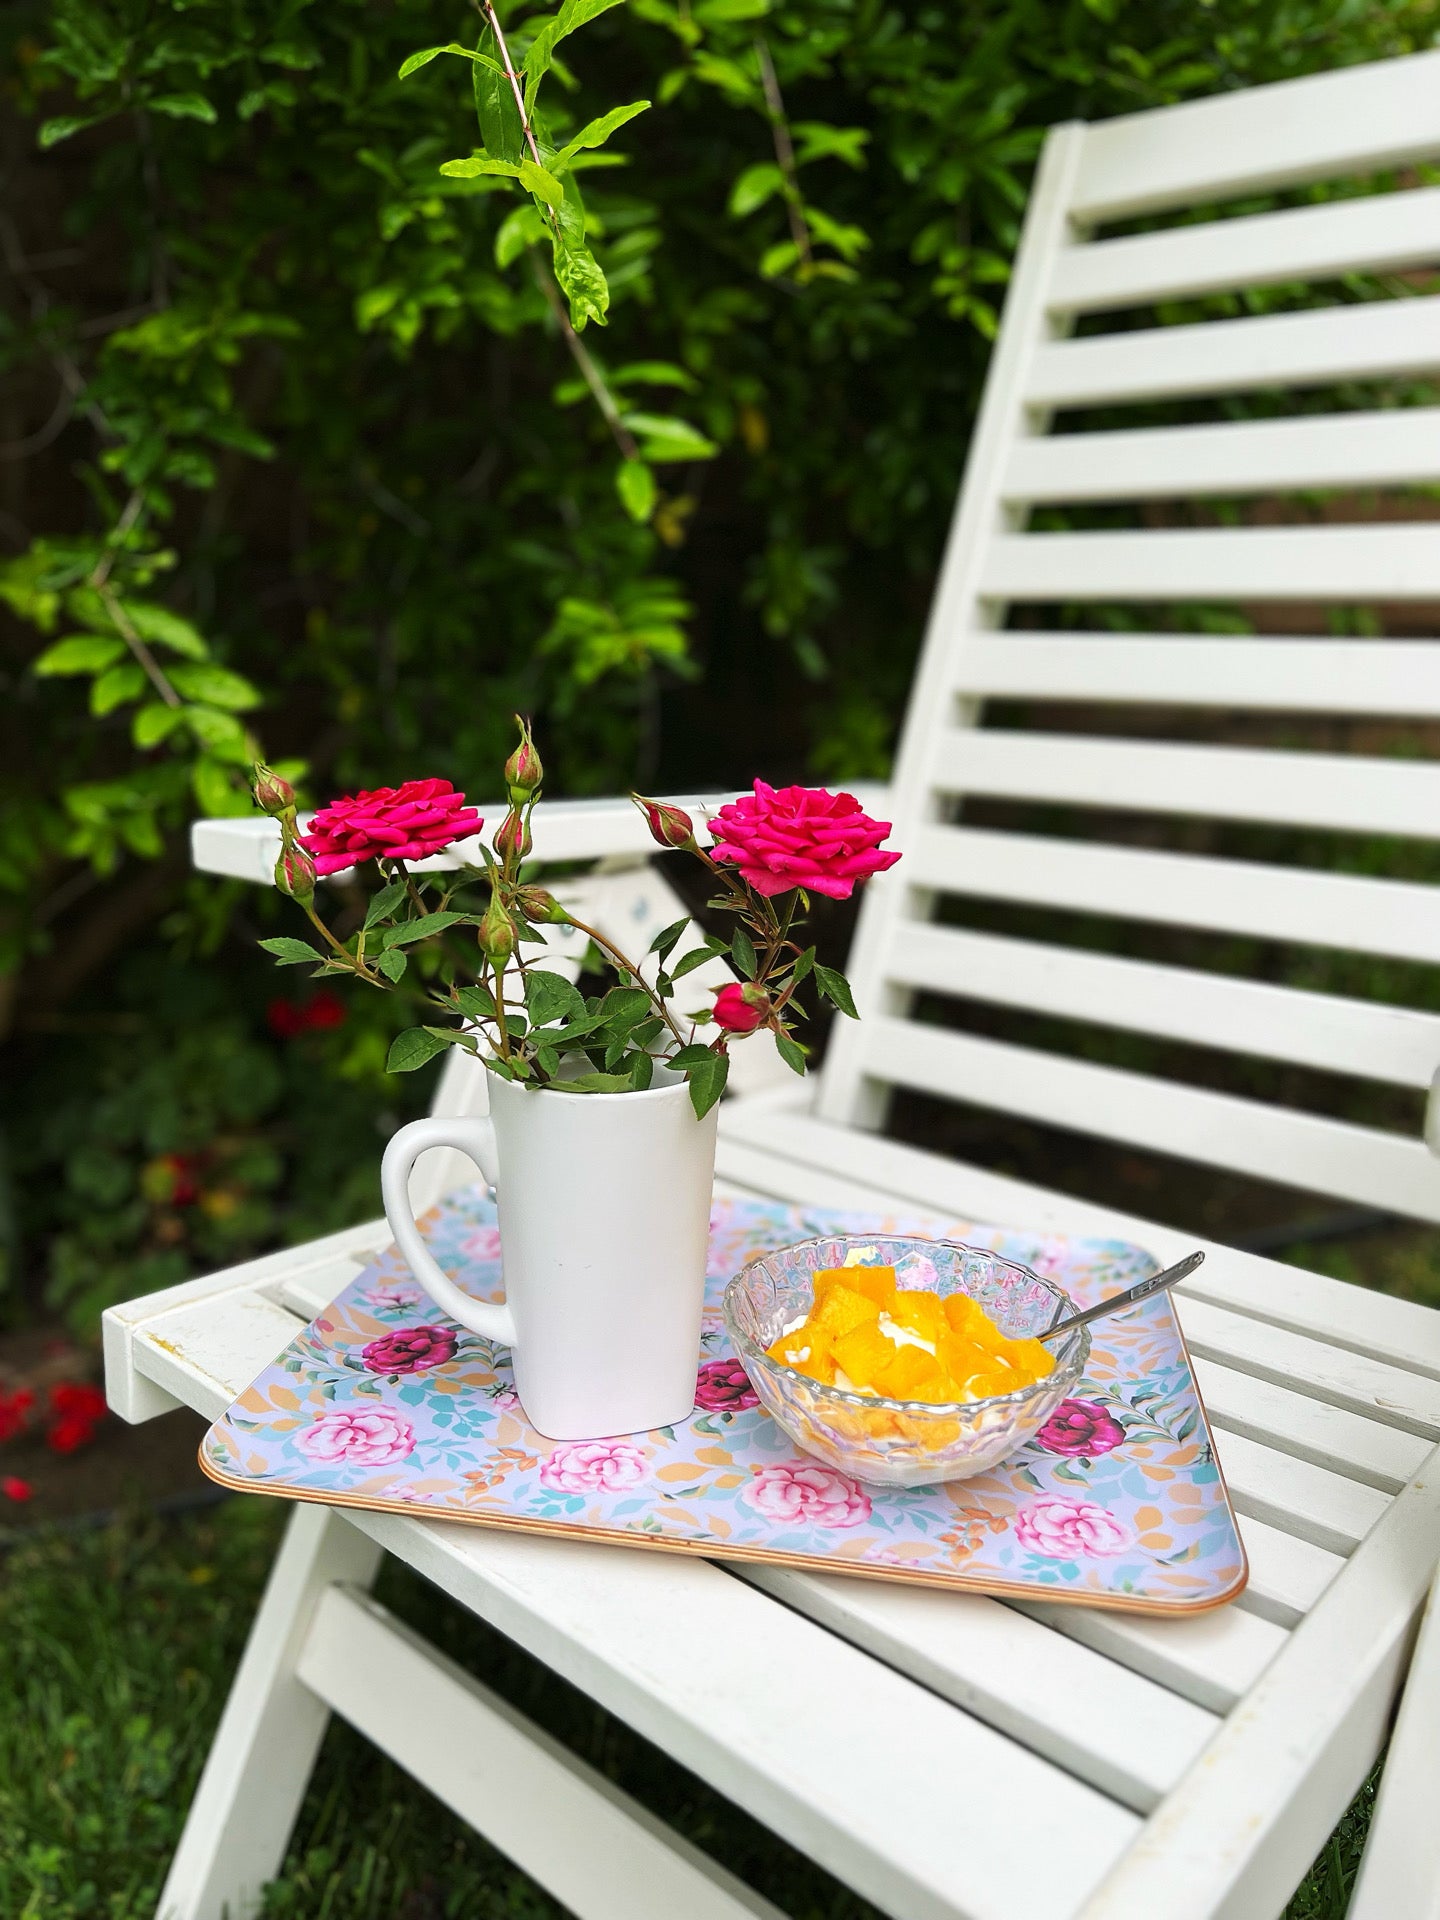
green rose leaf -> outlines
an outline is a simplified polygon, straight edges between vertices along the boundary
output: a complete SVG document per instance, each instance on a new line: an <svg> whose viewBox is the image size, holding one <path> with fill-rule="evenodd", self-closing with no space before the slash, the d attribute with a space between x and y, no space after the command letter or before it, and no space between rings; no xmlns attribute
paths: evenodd
<svg viewBox="0 0 1440 1920"><path fill-rule="evenodd" d="M715 957L712 951L706 947L699 947L684 955L671 971L671 979L678 980L697 968L706 964Z"/></svg>
<svg viewBox="0 0 1440 1920"><path fill-rule="evenodd" d="M729 1059L727 1054L707 1051L705 1060L697 1063L686 1072L692 1105L697 1118L702 1118L717 1103L724 1091L729 1071Z"/></svg>
<svg viewBox="0 0 1440 1920"><path fill-rule="evenodd" d="M307 943L298 939L285 937L263 939L258 943L262 949L272 954L282 966L321 962L323 956Z"/></svg>
<svg viewBox="0 0 1440 1920"><path fill-rule="evenodd" d="M390 949L380 955L375 964L380 972L393 983L398 983L406 971L408 964L407 954L398 949Z"/></svg>
<svg viewBox="0 0 1440 1920"><path fill-rule="evenodd" d="M807 977L815 965L816 950L813 946L803 952L794 965L792 976L793 984L798 985Z"/></svg>
<svg viewBox="0 0 1440 1920"><path fill-rule="evenodd" d="M526 977L524 998L534 1026L546 1026L563 1019L580 1019L586 1011L583 997L571 983L552 971L537 968Z"/></svg>
<svg viewBox="0 0 1440 1920"><path fill-rule="evenodd" d="M389 883L371 898L365 917L364 927L368 932L379 920L390 916L405 897L406 889L403 880Z"/></svg>
<svg viewBox="0 0 1440 1920"><path fill-rule="evenodd" d="M385 1071L393 1073L413 1071L424 1065L451 1044L451 1038L427 1027L415 1027L403 1031L397 1036L390 1047Z"/></svg>
<svg viewBox="0 0 1440 1920"><path fill-rule="evenodd" d="M745 980L753 980L758 972L758 957L753 943L745 930L741 928L734 933L730 949L737 967Z"/></svg>
<svg viewBox="0 0 1440 1920"><path fill-rule="evenodd" d="M387 932L385 936L387 948L402 947L412 945L431 937L466 919L464 914L446 911L427 914Z"/></svg>
<svg viewBox="0 0 1440 1920"><path fill-rule="evenodd" d="M848 981L841 972L816 964L814 970L817 984L822 994L833 1002L840 1012L852 1019L859 1018Z"/></svg>
<svg viewBox="0 0 1440 1920"><path fill-rule="evenodd" d="M689 918L684 917L661 930L652 940L649 951L659 955L662 961L668 956L690 923Z"/></svg>
<svg viewBox="0 0 1440 1920"><path fill-rule="evenodd" d="M782 1060L796 1073L803 1076L806 1071L806 1050L789 1035L778 1032L775 1037L776 1048Z"/></svg>

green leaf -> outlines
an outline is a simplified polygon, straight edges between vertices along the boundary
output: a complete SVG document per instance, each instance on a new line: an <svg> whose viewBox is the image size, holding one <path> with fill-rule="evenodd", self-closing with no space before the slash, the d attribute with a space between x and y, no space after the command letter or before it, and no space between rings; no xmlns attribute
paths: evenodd
<svg viewBox="0 0 1440 1920"><path fill-rule="evenodd" d="M728 212L735 217L743 217L758 209L783 189L783 176L778 165L768 162L749 166L733 183L728 199Z"/></svg>
<svg viewBox="0 0 1440 1920"><path fill-rule="evenodd" d="M41 124L37 136L39 148L46 150L110 116L105 113L87 116L61 116L48 119Z"/></svg>
<svg viewBox="0 0 1440 1920"><path fill-rule="evenodd" d="M814 971L817 985L824 996L832 1001L841 1012L853 1020L859 1018L848 981L841 972L815 964Z"/></svg>
<svg viewBox="0 0 1440 1920"><path fill-rule="evenodd" d="M744 927L737 929L731 941L730 950L741 975L747 980L754 980L758 971L758 957L754 945Z"/></svg>
<svg viewBox="0 0 1440 1920"><path fill-rule="evenodd" d="M548 205L558 210L564 204L565 192L563 184L553 173L528 158L520 162L519 177L522 185Z"/></svg>
<svg viewBox="0 0 1440 1920"><path fill-rule="evenodd" d="M700 1064L711 1056L711 1049L698 1043L691 1043L676 1051L673 1055L667 1057L665 1064L676 1071L683 1072L692 1067Z"/></svg>
<svg viewBox="0 0 1440 1920"><path fill-rule="evenodd" d="M796 1073L803 1076L806 1071L806 1050L789 1035L778 1032L775 1036L776 1048L782 1060Z"/></svg>
<svg viewBox="0 0 1440 1920"><path fill-rule="evenodd" d="M689 917L684 917L661 930L652 941L649 952L659 955L662 961L667 957L690 924Z"/></svg>
<svg viewBox="0 0 1440 1920"><path fill-rule="evenodd" d="M133 664L121 664L108 669L92 685L90 693L90 711L98 717L141 695L147 683L141 668Z"/></svg>
<svg viewBox="0 0 1440 1920"><path fill-rule="evenodd" d="M678 418L636 412L623 414L622 422L641 442L641 453L646 460L656 463L709 459L718 452L717 446L690 423Z"/></svg>
<svg viewBox="0 0 1440 1920"><path fill-rule="evenodd" d="M445 911L427 914L387 932L385 938L387 948L410 946L433 936L466 919L466 915L455 912Z"/></svg>
<svg viewBox="0 0 1440 1920"><path fill-rule="evenodd" d="M513 207L498 229L494 245L494 255L497 266L503 268L508 266L528 248L546 236L546 221L532 202L524 202Z"/></svg>
<svg viewBox="0 0 1440 1920"><path fill-rule="evenodd" d="M213 753L234 765L247 766L253 762L255 755L254 745L234 715L201 705L191 705L182 709L183 718L197 739Z"/></svg>
<svg viewBox="0 0 1440 1920"><path fill-rule="evenodd" d="M456 1004L465 1015L472 1019L494 1019L496 1011L495 1001L489 989L479 986L469 986L457 990L455 996Z"/></svg>
<svg viewBox="0 0 1440 1920"><path fill-rule="evenodd" d="M637 1053L630 1069L630 1084L634 1091L645 1091L649 1089L653 1080L654 1063L649 1055L643 1051Z"/></svg>
<svg viewBox="0 0 1440 1920"><path fill-rule="evenodd" d="M82 634L67 637L55 643L38 656L32 664L32 671L39 676L59 676L101 671L127 654L125 644L122 639L101 635Z"/></svg>
<svg viewBox="0 0 1440 1920"><path fill-rule="evenodd" d="M755 19L765 16L770 10L770 0L700 0L694 10L694 18L704 26Z"/></svg>
<svg viewBox="0 0 1440 1920"><path fill-rule="evenodd" d="M457 43L452 42L442 46L431 47L408 56L399 69L397 77L402 80L443 54L455 55L488 67L503 77L504 69L499 62L478 51L473 51Z"/></svg>
<svg viewBox="0 0 1440 1920"><path fill-rule="evenodd" d="M473 95L484 149L493 159L518 164L527 155L524 132L512 82L498 59L498 49L492 29L487 25L480 37L477 50L486 58L472 67Z"/></svg>
<svg viewBox="0 0 1440 1920"><path fill-rule="evenodd" d="M364 928L367 932L380 920L390 916L406 895L406 888L403 881L393 881L380 890L370 899L364 922Z"/></svg>
<svg viewBox="0 0 1440 1920"><path fill-rule="evenodd" d="M378 970L393 983L398 983L408 968L408 959L405 953L398 949L390 949L381 954L375 964Z"/></svg>
<svg viewBox="0 0 1440 1920"><path fill-rule="evenodd" d="M148 110L173 118L196 120L206 124L216 124L218 117L215 107L202 95L194 91L152 97L143 103Z"/></svg>
<svg viewBox="0 0 1440 1920"><path fill-rule="evenodd" d="M684 955L673 969L671 975L672 979L678 980L697 968L710 962L715 956L708 948L699 947Z"/></svg>
<svg viewBox="0 0 1440 1920"><path fill-rule="evenodd" d="M609 303L609 288L604 274L588 247L565 247L557 237L554 249L553 262L556 279L568 300L571 320L577 331L582 331L589 320L604 325ZM646 449L649 458L656 457Z"/></svg>
<svg viewBox="0 0 1440 1920"><path fill-rule="evenodd" d="M149 643L161 645L191 660L202 661L208 659L209 647L204 638L192 624L165 607L148 602L122 601L122 610L140 637Z"/></svg>
<svg viewBox="0 0 1440 1920"><path fill-rule="evenodd" d="M640 100L618 107L586 124L555 157L551 165L556 172L562 171L568 162L580 151L601 147L611 134L649 108L651 104L648 100Z"/></svg>
<svg viewBox="0 0 1440 1920"><path fill-rule="evenodd" d="M553 971L537 968L526 976L524 998L534 1026L547 1026L559 1020L582 1018L586 1011L583 997L572 984Z"/></svg>
<svg viewBox="0 0 1440 1920"><path fill-rule="evenodd" d="M392 1073L412 1071L424 1065L451 1044L451 1040L426 1027L414 1027L403 1031L395 1038L389 1050L385 1071Z"/></svg>
<svg viewBox="0 0 1440 1920"><path fill-rule="evenodd" d="M815 964L816 948L812 946L803 952L795 963L792 974L792 983L797 986L808 976Z"/></svg>
<svg viewBox="0 0 1440 1920"><path fill-rule="evenodd" d="M622 459L616 471L615 481L617 493L629 517L639 525L649 524L657 501L658 489L653 471L649 464L638 458Z"/></svg>
<svg viewBox="0 0 1440 1920"><path fill-rule="evenodd" d="M724 1091L729 1071L729 1059L727 1054L707 1051L705 1060L690 1068L686 1074L692 1105L697 1117L702 1118L717 1103Z"/></svg>
<svg viewBox="0 0 1440 1920"><path fill-rule="evenodd" d="M525 78L525 98L527 112L531 111L540 82L552 64L556 47L568 35L617 4L622 0L565 0L559 10L540 30L526 52L522 65Z"/></svg>
<svg viewBox="0 0 1440 1920"><path fill-rule="evenodd" d="M139 750L151 750L171 733L185 718L184 711L155 700L139 709L132 722L132 741Z"/></svg>
<svg viewBox="0 0 1440 1920"><path fill-rule="evenodd" d="M653 1003L648 993L642 989L634 987L615 987L603 997L599 1010L605 1024L616 1030L631 1028L649 1012Z"/></svg>
<svg viewBox="0 0 1440 1920"><path fill-rule="evenodd" d="M298 939L286 937L262 939L258 944L261 948L275 956L281 966L321 962L324 956L307 943Z"/></svg>
<svg viewBox="0 0 1440 1920"><path fill-rule="evenodd" d="M467 178L483 175L493 175L519 179L521 174L521 163L507 160L498 160L482 155L475 155L467 158L450 161L442 164L439 169L440 174L450 177Z"/></svg>
<svg viewBox="0 0 1440 1920"><path fill-rule="evenodd" d="M628 1074L595 1072L564 1080L561 1090L567 1093L617 1093L631 1090L631 1081Z"/></svg>
<svg viewBox="0 0 1440 1920"><path fill-rule="evenodd" d="M168 676L177 691L189 699L231 711L247 711L261 704L262 697L252 683L239 674L208 662L182 664L169 669Z"/></svg>

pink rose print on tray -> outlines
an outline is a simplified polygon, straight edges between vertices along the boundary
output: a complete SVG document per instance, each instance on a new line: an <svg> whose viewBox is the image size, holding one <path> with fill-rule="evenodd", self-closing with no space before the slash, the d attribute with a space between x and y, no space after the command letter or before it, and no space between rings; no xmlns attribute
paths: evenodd
<svg viewBox="0 0 1440 1920"><path fill-rule="evenodd" d="M604 1441L562 1443L549 1455L540 1468L540 1481L546 1488L572 1494L620 1492L637 1486L649 1477L649 1466L645 1455L638 1449L622 1442Z"/></svg>
<svg viewBox="0 0 1440 1920"><path fill-rule="evenodd" d="M455 1355L456 1333L449 1327L428 1325L396 1330L374 1340L363 1349L362 1358L367 1368L376 1373L391 1376L401 1375L430 1369L448 1361Z"/></svg>
<svg viewBox="0 0 1440 1920"><path fill-rule="evenodd" d="M296 1445L312 1460L326 1465L343 1464L382 1466L403 1460L411 1454L415 1444L412 1426L388 1411L349 1412L335 1411L321 1416L297 1437Z"/></svg>
<svg viewBox="0 0 1440 1920"><path fill-rule="evenodd" d="M871 1501L857 1482L832 1467L817 1462L796 1462L761 1468L743 1492L744 1500L778 1524L847 1529L861 1524L871 1515Z"/></svg>
<svg viewBox="0 0 1440 1920"><path fill-rule="evenodd" d="M732 1358L712 1360L701 1365L697 1378L696 1403L705 1410L732 1413L753 1408L759 1404L759 1399L748 1376L739 1361Z"/></svg>
<svg viewBox="0 0 1440 1920"><path fill-rule="evenodd" d="M1094 1458L1113 1450L1125 1441L1125 1429L1104 1407L1096 1403L1068 1398L1059 1405L1049 1419L1035 1434L1035 1443L1053 1453L1071 1457Z"/></svg>
<svg viewBox="0 0 1440 1920"><path fill-rule="evenodd" d="M1014 1523L1015 1536L1026 1549L1051 1559L1070 1560L1083 1557L1104 1558L1122 1553L1134 1543L1135 1536L1126 1523L1108 1509L1089 1502L1058 1496L1037 1501L1017 1513Z"/></svg>

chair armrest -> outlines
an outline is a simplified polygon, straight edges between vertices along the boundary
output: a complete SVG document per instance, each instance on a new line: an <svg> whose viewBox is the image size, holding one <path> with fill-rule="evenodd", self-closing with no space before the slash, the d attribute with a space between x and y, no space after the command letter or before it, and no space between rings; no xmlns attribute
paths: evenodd
<svg viewBox="0 0 1440 1920"><path fill-rule="evenodd" d="M643 859L656 850L644 820L630 800L617 798L542 801L531 820L536 861L573 861L628 855ZM199 820L191 828L192 863L197 870L269 885L281 843L276 823L265 818L224 818ZM474 838L413 866L418 871L446 870L479 859ZM711 812L736 796L732 793L672 796L672 802L690 811ZM852 790L870 812L884 809L888 790L873 783L857 783ZM480 808L486 822L497 823L507 809L504 801Z"/></svg>

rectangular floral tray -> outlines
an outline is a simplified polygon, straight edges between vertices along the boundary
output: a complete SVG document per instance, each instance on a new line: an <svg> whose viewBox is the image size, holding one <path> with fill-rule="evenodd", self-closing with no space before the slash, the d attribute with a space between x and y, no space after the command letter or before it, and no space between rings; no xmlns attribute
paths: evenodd
<svg viewBox="0 0 1440 1920"><path fill-rule="evenodd" d="M868 1486L800 1453L762 1410L728 1344L719 1307L725 1283L756 1251L831 1232L913 1233L978 1243L1050 1277L1086 1305L1156 1270L1152 1256L1126 1243L1036 1237L937 1219L799 1209L775 1203L723 1200L714 1207L696 1408L687 1423L621 1439L556 1443L537 1435L519 1411L507 1356L440 1315L393 1249L349 1284L208 1431L199 1458L212 1479L235 1489L604 1541L902 1580L961 1591L1040 1596L1156 1614L1198 1612L1233 1598L1245 1585L1247 1565L1180 1330L1166 1294L1129 1315L1097 1324L1084 1383L1028 1445L1000 1468L968 1481L908 1490ZM443 1269L482 1299L499 1293L499 1242L493 1206L477 1187L458 1194L428 1217L429 1240ZM624 1365L623 1353L596 1352L595 1366Z"/></svg>

